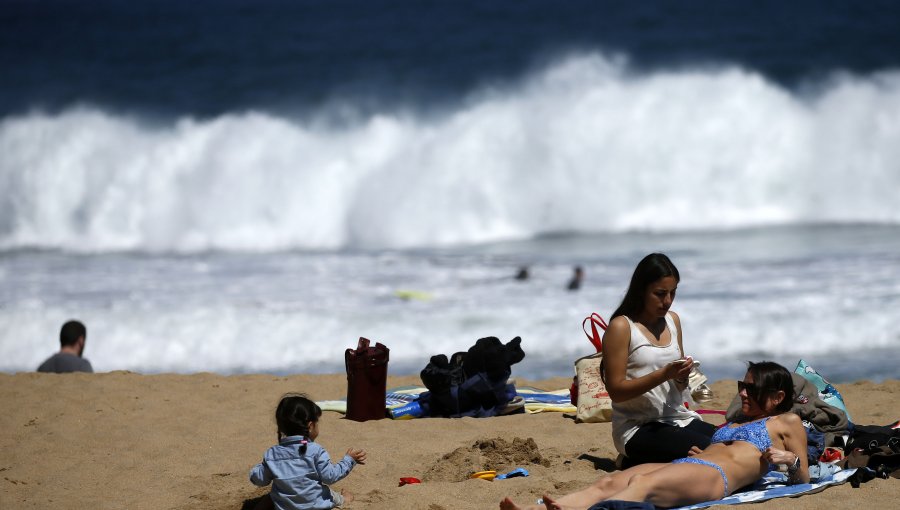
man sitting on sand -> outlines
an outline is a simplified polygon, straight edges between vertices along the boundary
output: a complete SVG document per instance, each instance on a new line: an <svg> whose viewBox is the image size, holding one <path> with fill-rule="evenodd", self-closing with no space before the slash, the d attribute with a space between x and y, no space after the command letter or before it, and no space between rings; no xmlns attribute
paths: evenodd
<svg viewBox="0 0 900 510"><path fill-rule="evenodd" d="M59 373L80 372L93 372L90 362L82 356L85 345L86 335L86 328L80 321L70 320L63 325L60 332L60 350L45 361L38 367L37 372Z"/></svg>

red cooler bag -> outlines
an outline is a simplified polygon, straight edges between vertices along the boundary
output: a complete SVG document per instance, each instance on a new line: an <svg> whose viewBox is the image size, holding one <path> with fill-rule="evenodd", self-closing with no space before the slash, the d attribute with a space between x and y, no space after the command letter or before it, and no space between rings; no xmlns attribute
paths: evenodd
<svg viewBox="0 0 900 510"><path fill-rule="evenodd" d="M369 339L360 337L357 349L346 349L345 354L345 363L348 381L346 418L356 421L364 421L384 418L386 413L386 388L387 366L389 358L389 349L380 343L371 348Z"/></svg>

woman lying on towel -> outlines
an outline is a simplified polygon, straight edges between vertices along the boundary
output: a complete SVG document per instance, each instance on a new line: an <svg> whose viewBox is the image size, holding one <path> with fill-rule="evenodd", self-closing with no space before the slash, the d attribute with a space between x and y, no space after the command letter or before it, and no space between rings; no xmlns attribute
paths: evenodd
<svg viewBox="0 0 900 510"><path fill-rule="evenodd" d="M673 507L720 499L741 488L755 483L769 471L785 465L790 483L809 483L806 447L806 433L799 417L789 412L793 401L793 385L790 372L778 363L765 362L751 363L743 380L738 382L738 392L746 421L742 423L728 423L716 432L706 450L694 449L688 457L663 464L643 464L602 477L590 487L555 499L544 495L542 505L525 508L570 509L586 509L599 502L609 500L648 502L660 507ZM502 510L520 509L507 497L499 504Z"/></svg>

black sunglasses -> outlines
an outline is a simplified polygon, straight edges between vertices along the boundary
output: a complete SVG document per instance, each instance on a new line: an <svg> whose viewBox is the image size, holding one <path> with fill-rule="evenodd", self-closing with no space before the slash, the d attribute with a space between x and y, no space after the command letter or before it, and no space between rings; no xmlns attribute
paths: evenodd
<svg viewBox="0 0 900 510"><path fill-rule="evenodd" d="M762 387L755 384L742 381L738 381L738 394L743 390L747 390L747 396L758 402L760 402L762 398L769 391Z"/></svg>
<svg viewBox="0 0 900 510"><path fill-rule="evenodd" d="M757 399L760 394L760 389L757 385L753 383L749 383L742 381L737 381L738 393L742 391L746 391L747 395L752 398Z"/></svg>

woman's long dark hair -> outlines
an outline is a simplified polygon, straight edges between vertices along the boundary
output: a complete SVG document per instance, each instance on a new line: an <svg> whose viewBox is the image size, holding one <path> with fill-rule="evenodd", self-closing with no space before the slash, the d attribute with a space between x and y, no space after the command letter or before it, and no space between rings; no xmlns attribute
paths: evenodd
<svg viewBox="0 0 900 510"><path fill-rule="evenodd" d="M668 257L661 253L651 253L643 258L636 267L627 291L620 305L610 317L610 321L621 314L632 318L639 314L643 311L644 303L644 295L648 286L659 279L666 277L675 277L676 283L681 281L678 270Z"/></svg>
<svg viewBox="0 0 900 510"><path fill-rule="evenodd" d="M276 410L275 417L279 435L284 437L291 436L303 436L303 440L300 449L301 454L305 454L309 433L309 422L318 422L322 413L321 408L304 394L290 393L283 396Z"/></svg>
<svg viewBox="0 0 900 510"><path fill-rule="evenodd" d="M780 414L790 411L793 405L794 399L794 389L792 375L786 368L777 363L769 361L763 361L758 363L748 362L748 371L752 376L757 390L756 395L747 395L756 401L757 405L761 405L764 398L779 391L784 391L784 399L774 408Z"/></svg>

